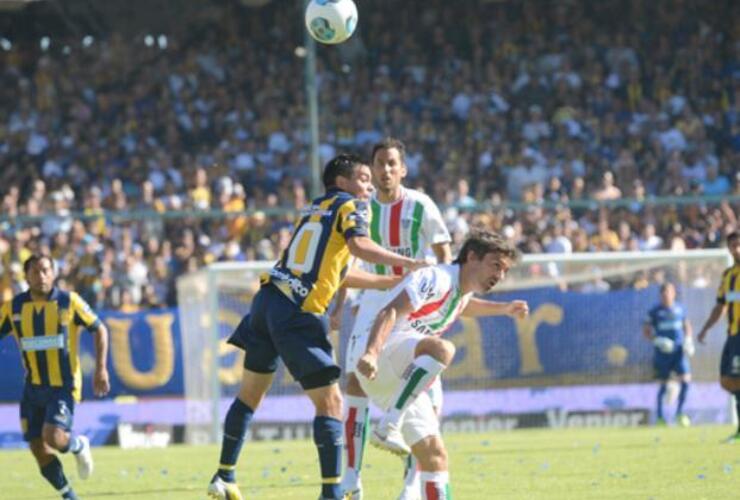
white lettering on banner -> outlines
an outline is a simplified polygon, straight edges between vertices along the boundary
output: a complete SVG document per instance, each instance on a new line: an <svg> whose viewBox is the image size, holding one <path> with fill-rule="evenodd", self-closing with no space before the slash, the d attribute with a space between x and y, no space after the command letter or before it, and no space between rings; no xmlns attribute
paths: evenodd
<svg viewBox="0 0 740 500"><path fill-rule="evenodd" d="M646 425L647 416L647 412L643 410L627 410L608 412L589 412L569 413L566 411L558 409L551 409L546 412L548 427L555 428L580 427L635 427L641 425Z"/></svg>
<svg viewBox="0 0 740 500"><path fill-rule="evenodd" d="M56 335L52 336L47 336L25 337L21 337L21 347L23 351L41 351L55 349L63 349L65 345L65 339L64 335Z"/></svg>

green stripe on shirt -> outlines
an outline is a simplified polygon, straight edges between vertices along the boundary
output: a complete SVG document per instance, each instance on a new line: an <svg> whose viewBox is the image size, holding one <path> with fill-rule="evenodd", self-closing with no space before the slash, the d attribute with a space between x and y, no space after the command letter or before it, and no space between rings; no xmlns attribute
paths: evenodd
<svg viewBox="0 0 740 500"><path fill-rule="evenodd" d="M371 239L378 244L382 246L382 241L380 235L380 228L381 208L379 204L376 200L372 199L371 202ZM377 274L384 275L386 274L384 265L376 264L375 269Z"/></svg>
<svg viewBox="0 0 740 500"><path fill-rule="evenodd" d="M417 258L417 253L419 249L419 234L421 225L423 218L424 207L422 203L416 201L413 213L413 221L411 231L412 258Z"/></svg>

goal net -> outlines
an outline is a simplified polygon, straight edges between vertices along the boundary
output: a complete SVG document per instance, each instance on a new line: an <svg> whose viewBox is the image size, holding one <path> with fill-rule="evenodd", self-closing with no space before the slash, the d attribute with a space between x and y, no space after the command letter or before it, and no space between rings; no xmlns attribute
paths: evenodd
<svg viewBox="0 0 740 500"><path fill-rule="evenodd" d="M443 377L447 394L525 387L542 388L644 383L653 379L653 347L642 335L642 325L649 309L659 302L659 285L667 281L677 285L678 300L684 307L696 333L713 306L719 277L730 262L726 250L634 252L526 255L489 298L496 300L526 299L530 304L530 316L522 321L503 317L458 320L445 335L457 345L456 358ZM225 342L248 308L259 286L259 275L272 265L267 262L244 263L217 263L179 278L177 288L184 360L187 442L214 442L219 440L223 416L238 390L242 372L243 353ZM296 410L305 406L300 389L280 363L269 397L257 414L310 421L312 412ZM706 346L700 346L692 360L693 379L715 383L725 324L717 324ZM342 331L332 335L341 367L352 316L346 308Z"/></svg>

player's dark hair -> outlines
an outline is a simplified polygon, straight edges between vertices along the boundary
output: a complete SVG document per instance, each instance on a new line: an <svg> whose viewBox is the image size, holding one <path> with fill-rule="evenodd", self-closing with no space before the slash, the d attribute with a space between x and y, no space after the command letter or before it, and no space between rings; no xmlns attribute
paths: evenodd
<svg viewBox="0 0 740 500"><path fill-rule="evenodd" d="M732 241L740 240L740 231L736 230L734 231L733 231L727 236L726 240L729 245Z"/></svg>
<svg viewBox="0 0 740 500"><path fill-rule="evenodd" d="M25 260L23 264L23 269L24 273L28 273L33 265L43 260L48 260L52 268L56 271L56 267L54 261L50 256L41 254L33 254Z"/></svg>
<svg viewBox="0 0 740 500"><path fill-rule="evenodd" d="M367 164L359 156L352 154L339 154L328 162L324 169L322 179L325 188L330 188L336 186L336 178L340 176L350 179L356 166Z"/></svg>
<svg viewBox="0 0 740 500"><path fill-rule="evenodd" d="M674 288L674 290L677 290L677 288L673 282L667 281L669 282L664 282L660 287L660 291L661 293L665 291L669 286Z"/></svg>
<svg viewBox="0 0 740 500"><path fill-rule="evenodd" d="M486 230L474 230L468 236L458 254L457 258L454 262L459 264L463 264L467 262L468 255L472 250L479 259L490 253L495 253L512 261L515 262L520 258L520 251L499 234Z"/></svg>
<svg viewBox="0 0 740 500"><path fill-rule="evenodd" d="M372 149L371 156L371 160L375 161L374 160L376 153L381 150L396 149L399 153L400 158L402 163L405 164L406 160L406 149L405 145L401 140L391 137L386 137L374 145Z"/></svg>

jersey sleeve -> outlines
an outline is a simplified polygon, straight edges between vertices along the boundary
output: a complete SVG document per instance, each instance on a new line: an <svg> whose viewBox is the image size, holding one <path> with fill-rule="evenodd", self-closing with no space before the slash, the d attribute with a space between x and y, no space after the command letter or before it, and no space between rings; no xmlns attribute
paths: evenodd
<svg viewBox="0 0 740 500"><path fill-rule="evenodd" d="M368 235L369 219L370 215L369 208L366 202L353 199L342 204L339 208L337 228L344 237L347 240L353 237Z"/></svg>
<svg viewBox="0 0 740 500"><path fill-rule="evenodd" d="M723 273L721 281L718 289L717 296L716 300L718 304L726 304L726 296L729 286L729 279L731 272L732 267Z"/></svg>
<svg viewBox="0 0 740 500"><path fill-rule="evenodd" d="M405 283L403 289L407 294L411 303L413 310L418 310L426 304L442 299L442 290L449 288L445 282L449 278L434 267L425 267L409 274L404 280Z"/></svg>
<svg viewBox="0 0 740 500"><path fill-rule="evenodd" d="M423 230L425 240L431 244L435 244L451 242L451 237L440 211L436 204L430 198L425 197L422 202L424 207Z"/></svg>
<svg viewBox="0 0 740 500"><path fill-rule="evenodd" d="M0 306L0 339L4 338L7 335L12 331L11 320L12 322L12 316L11 303L7 302Z"/></svg>
<svg viewBox="0 0 740 500"><path fill-rule="evenodd" d="M88 329L96 329L101 323L98 317L88 304L76 292L70 292L70 309L76 324L83 326Z"/></svg>

